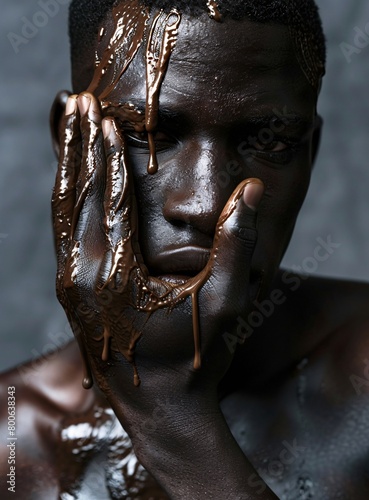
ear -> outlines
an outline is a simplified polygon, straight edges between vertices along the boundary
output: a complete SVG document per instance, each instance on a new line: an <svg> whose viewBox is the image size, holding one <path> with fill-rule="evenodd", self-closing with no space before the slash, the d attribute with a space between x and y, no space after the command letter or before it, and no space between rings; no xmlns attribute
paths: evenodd
<svg viewBox="0 0 369 500"><path fill-rule="evenodd" d="M60 144L60 132L61 122L64 115L66 105L68 98L71 94L69 91L63 91L59 92L56 96L52 105L50 113L50 128L53 148L57 158L59 158Z"/></svg>
<svg viewBox="0 0 369 500"><path fill-rule="evenodd" d="M319 148L320 144L323 125L323 120L320 115L316 115L312 139L312 166L314 167L315 162Z"/></svg>

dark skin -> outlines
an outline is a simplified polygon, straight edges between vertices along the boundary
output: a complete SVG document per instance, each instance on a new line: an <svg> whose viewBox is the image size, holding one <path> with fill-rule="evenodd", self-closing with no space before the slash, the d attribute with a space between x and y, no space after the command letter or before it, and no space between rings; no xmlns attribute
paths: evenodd
<svg viewBox="0 0 369 500"><path fill-rule="evenodd" d="M354 389L349 376L363 373L369 350L367 305L369 293L367 285L285 277L277 270L307 188L319 135L315 113L316 97L300 69L285 27L227 21L219 25L204 15L198 22L183 16L178 40L161 93L160 106L172 112L161 122L156 138L163 148L159 155L159 172L151 177L146 173L147 151L143 137L121 128L115 117L104 118L97 98L85 93L70 99L58 130L72 197L85 183L89 158L95 159L91 187L77 218L76 232L64 241L64 228L55 224L59 267L58 292L92 367L95 384L90 392L80 387L83 373L77 347L72 344L51 360L45 360L38 369L26 368L28 387L16 370L5 376L4 386L16 385L21 400L31 408L33 426L19 440L19 465L25 468L18 478L20 496L33 483L36 498L52 498L84 473L60 438L64 419L99 426L93 411L96 406L111 407L131 438L137 456L166 492L161 494L147 477L153 498L281 498L368 498L369 480L365 468L368 461L368 386L363 385L359 394ZM193 370L193 341L190 297L177 304L169 316L165 308L154 312L146 324L147 314L132 307L127 311L143 328L134 356L142 384L133 386L133 371L124 351L113 344L108 362L101 359L103 341L97 338L111 317L120 317L132 294L132 277L121 287L111 287L111 266L102 264L121 235L136 226L134 192L137 198L140 238L130 237L147 285L162 287L170 279L177 290L183 283L167 274L198 275L204 263L198 253L210 255L212 267L199 293L202 368ZM277 289L283 291L286 298L244 344L224 342L224 331L236 338L239 317L247 318L257 294L259 303ZM137 58L109 98L115 105L145 100L142 61ZM269 125L275 111L286 107L289 120L268 146L253 143L251 161L245 162L237 146ZM62 164L53 197L66 222L75 212L62 196ZM88 145L94 127L97 140L77 162L73 160L71 138ZM242 166L225 186L218 181L226 163L233 160ZM106 305L98 301L99 291L106 282L113 299ZM188 247L179 264L174 257L159 259L165 252ZM122 199L110 226L104 225L105 211ZM80 88L88 88L86 73L77 69L74 78ZM98 451L104 461L112 435L106 434ZM237 209L223 212L236 189ZM71 264L70 254L78 240L81 256ZM40 487L34 479L40 466L46 479ZM69 466L69 478L60 479L60 473ZM60 462L55 457L55 446L62 452ZM100 312L91 322L91 308ZM129 206L128 222L121 214ZM38 459L29 460L37 446ZM108 186L122 186L128 180L118 193ZM116 168L119 181L111 182ZM221 215L226 213L225 222L219 226ZM151 498L147 491L138 498ZM112 30L109 19L104 28Z"/></svg>

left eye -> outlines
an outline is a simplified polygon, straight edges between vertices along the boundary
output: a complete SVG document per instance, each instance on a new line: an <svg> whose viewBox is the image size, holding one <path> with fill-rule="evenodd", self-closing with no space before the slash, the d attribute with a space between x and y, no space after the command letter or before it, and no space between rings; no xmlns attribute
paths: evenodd
<svg viewBox="0 0 369 500"><path fill-rule="evenodd" d="M294 154L299 150L299 142L292 140L275 140L270 142L254 141L248 144L248 149L247 147L248 154L256 159L265 160L274 164L279 164L281 165L290 163L292 161Z"/></svg>
<svg viewBox="0 0 369 500"><path fill-rule="evenodd" d="M288 145L285 143L281 141L274 141L267 144L262 144L264 143L258 142L254 143L253 146L256 151L275 152L282 152L288 149Z"/></svg>

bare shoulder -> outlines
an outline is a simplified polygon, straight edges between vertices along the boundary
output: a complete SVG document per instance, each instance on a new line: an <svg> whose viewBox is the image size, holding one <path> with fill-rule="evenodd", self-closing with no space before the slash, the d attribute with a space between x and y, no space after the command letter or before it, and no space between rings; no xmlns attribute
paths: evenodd
<svg viewBox="0 0 369 500"><path fill-rule="evenodd" d="M333 310L340 320L337 328L333 330L318 351L324 353L327 378L335 385L340 399L345 397L349 400L353 399L362 404L361 412L365 410L366 415L369 415L369 285L365 283L343 283L336 284L340 288L336 294L336 300Z"/></svg>
<svg viewBox="0 0 369 500"><path fill-rule="evenodd" d="M302 303L312 304L313 327L317 332L321 331L321 341L314 348L318 356L325 352L326 364L339 373L346 380L354 379L355 373L367 376L367 386L369 390L369 284L364 282L319 278L310 278L303 287L299 307L301 312ZM308 332L312 335L312 327Z"/></svg>
<svg viewBox="0 0 369 500"><path fill-rule="evenodd" d="M318 499L324 490L324 498L344 498L367 499L369 492L368 472L369 452L369 286L364 283L299 276L288 273L288 286L299 286L294 290L283 288L283 281L276 282L276 289L284 292L269 296L266 301L278 296L279 304L275 301L273 314L270 302L260 302L259 308L270 314L261 327L242 345L233 378L228 379L230 389L222 404L222 408L238 442L261 475L275 487L275 491L281 498L292 484L301 485L302 470ZM276 481L273 466L286 451L281 449L281 443L291 449L288 443L294 443L300 450L290 462L280 458L281 474ZM234 381L241 381L237 387Z"/></svg>
<svg viewBox="0 0 369 500"><path fill-rule="evenodd" d="M243 317L238 318L237 335L232 343L228 341L228 347L235 349L234 363L225 381L227 385L234 387L236 383L245 386L261 387L277 377L282 373L287 373L296 366L305 358L329 345L333 348L330 342L350 344L350 348L362 352L368 352L363 344L368 337L365 333L368 328L369 312L369 284L361 282L300 275L286 270L281 270L267 296L253 303L253 309Z"/></svg>
<svg viewBox="0 0 369 500"><path fill-rule="evenodd" d="M83 369L79 351L75 341L74 341L50 354L15 367L11 370L0 375L0 388L2 392L6 391L8 386L15 386L18 404L24 404L28 401L46 406L62 413L66 412L85 411L86 407L90 406L94 396L94 392L84 390L82 386Z"/></svg>
<svg viewBox="0 0 369 500"><path fill-rule="evenodd" d="M84 411L91 406L94 399L94 393L83 389L81 383L81 370L73 343L50 355L14 368L0 376L0 390L1 400L9 404L2 404L0 410L0 419L1 435L6 437L7 445L0 447L1 478L6 478L8 473L15 472L17 498L48 499L57 497L59 472L55 448L59 438L61 422L67 415ZM1 486L1 492L6 492L11 485L5 481Z"/></svg>
<svg viewBox="0 0 369 500"><path fill-rule="evenodd" d="M311 347L315 349L331 337L337 338L338 331L345 331L351 327L359 336L359 331L368 327L369 311L369 283L364 282L315 276L299 275L286 271L281 271L276 282L276 287L281 289L284 299L281 307L275 309L274 322L280 332L286 329L293 329L298 342L304 345L307 337L311 340Z"/></svg>
<svg viewBox="0 0 369 500"><path fill-rule="evenodd" d="M338 323L346 322L347 319L359 316L368 309L369 299L369 283L359 281L299 274L286 270L281 270L275 279L273 290L280 290L284 300L280 302L284 305L280 309L280 314L279 319L287 321L296 311L296 316L305 315L314 318L317 313L326 322L332 323L334 317Z"/></svg>

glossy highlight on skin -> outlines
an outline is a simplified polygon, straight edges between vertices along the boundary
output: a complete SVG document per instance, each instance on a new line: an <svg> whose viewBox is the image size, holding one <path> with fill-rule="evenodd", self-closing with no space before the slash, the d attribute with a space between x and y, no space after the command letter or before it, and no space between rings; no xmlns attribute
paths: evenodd
<svg viewBox="0 0 369 500"><path fill-rule="evenodd" d="M104 112L106 116L113 116L118 118L121 123L128 123L132 127L135 132L139 133L143 133L145 130L145 115L141 111L137 109L135 105L129 102L119 106L110 106L105 101L102 105Z"/></svg>
<svg viewBox="0 0 369 500"><path fill-rule="evenodd" d="M104 52L103 56L100 61L96 53L96 65L94 77L88 89L89 92L94 93L102 78L109 70L112 72L110 84L106 86L104 91L98 98L102 100L112 91L129 66L136 54L142 42L149 15L147 9L143 9L137 0L133 0L124 4L119 3L113 9L112 13L115 25L113 34L110 39L108 46ZM99 42L101 42L105 33L102 29L99 34Z"/></svg>
<svg viewBox="0 0 369 500"><path fill-rule="evenodd" d="M113 297L109 304L96 308L101 310L101 334L93 334L95 341L103 341L101 359L106 362L111 358L111 350L120 352L133 367L135 387L141 384L135 361L135 349L144 327L136 326L132 314L134 310L148 314L145 324L152 314L160 309L167 309L169 313L180 303L190 297L192 306L192 326L194 342L194 351L193 369L198 370L201 366L200 314L198 300L199 292L211 275L217 256L219 240L223 225L235 210L248 182L261 182L256 179L248 179L241 182L230 197L218 221L209 260L203 269L194 277L173 282L149 276L145 266L137 260L137 219L132 214L131 182L127 168L126 147L115 153L107 168L106 192L104 204L104 225L109 248L106 253L102 267L105 276L96 293L100 298L108 291ZM103 77L109 77L110 81L98 98L106 116L112 115L116 119L129 124L136 132L147 132L150 154L148 174L156 174L158 167L156 156L154 136L158 121L159 97L171 55L176 45L181 16L174 8L167 14L161 11L153 18L146 48L146 105L145 116L131 103L127 102L117 107L108 101L107 97L123 76L140 47L148 21L148 13L140 8L137 1L133 0L128 7L116 6L113 11L114 31L100 61L97 60L94 77L89 89L91 93L98 87ZM89 141L84 145L86 161L83 186L75 204L70 234L72 241L93 174L97 167L94 150L99 127L89 118ZM80 268L79 242L73 242L69 260L69 287L78 286L78 272ZM93 385L86 351L82 350L86 371L83 385L87 388ZM211 2L211 18L220 21L216 4ZM121 228L119 238L112 236L117 220ZM100 30L98 43L102 43L106 31ZM111 123L115 130L115 136L120 137L113 119ZM107 145L109 151L113 145Z"/></svg>
<svg viewBox="0 0 369 500"><path fill-rule="evenodd" d="M190 297L192 304L194 346L195 351L193 365L195 370L200 369L201 363L200 318L198 303L198 295L201 289L210 276L217 256L220 235L223 230L223 226L236 209L246 187L250 182L262 184L256 179L248 179L240 183L233 193L220 216L216 229L213 247L209 260L203 270L194 277L181 284L170 283L154 277L146 277L138 263L133 250L132 238L136 228L132 228L127 238L121 239L112 258L112 264L108 279L103 287L112 290L117 290L121 295L126 289L132 275L137 289L134 305L135 309L149 314L149 316L154 312L160 309L167 308L170 312L176 305ZM128 345L128 350L119 350L134 367L134 384L138 386L140 381L134 361L134 349L142 333L124 325L123 329L117 329L113 332L108 323L104 324L104 345L102 359L106 361L110 357L109 352L112 339L115 345L122 344L121 335L128 335L123 344ZM115 317L114 310L108 310L108 318Z"/></svg>
<svg viewBox="0 0 369 500"><path fill-rule="evenodd" d="M105 216L104 220L105 232L109 245L102 264L100 274L105 275L104 284L97 289L98 304L102 305L100 315L103 332L101 336L93 336L97 342L103 341L102 361L108 361L111 355L110 349L120 352L133 367L135 387L141 383L135 361L135 347L142 334L142 328L136 327L132 318L132 312L139 311L146 314L145 324L153 313L161 309L167 309L169 313L180 303L191 297L192 307L192 321L195 352L193 366L196 371L201 366L200 317L198 302L199 292L211 275L217 256L220 239L224 224L235 211L248 183L262 183L256 179L247 179L241 182L228 201L220 216L216 228L212 251L204 269L194 277L179 283L171 283L159 278L149 276L145 267L137 258L137 218L133 215L129 172L126 165L126 150L124 146L121 151L113 155L107 167L106 193L104 205ZM81 264L80 241L74 241L71 248L64 287L71 290L78 285L78 273ZM92 385L87 354L83 349L82 353L87 369L83 384L86 389ZM115 243L114 232L118 224L120 236ZM104 293L110 296L109 304L105 303ZM71 232L71 241L75 238Z"/></svg>
<svg viewBox="0 0 369 500"><path fill-rule="evenodd" d="M176 45L178 34L178 28L181 20L181 16L176 9L172 9L168 15L161 11L155 18L152 25L147 45L146 54L146 70L147 86L146 109L146 129L148 133L148 139L150 150L150 157L148 167L148 173L152 174L156 173L158 169L158 165L154 138L153 134L157 128L158 119L159 97L161 88L169 62L170 57Z"/></svg>
<svg viewBox="0 0 369 500"><path fill-rule="evenodd" d="M280 270L277 281L271 283L269 270L280 265L275 256L285 244L306 184L305 174L314 154L312 143L288 165L266 165L255 160L256 169L243 171L224 188L216 178L236 145L228 138L246 119L274 106L283 107L288 96L288 113L294 109L299 116L310 117L313 109L304 75L284 69L278 54L287 53L289 62L295 61L293 47L285 47L289 30L242 21L238 26L227 19L221 25L204 14L201 22L182 22L179 42L159 98L168 112L174 107L192 118L188 133L171 152L158 155L161 168L156 176L146 175L148 148L132 151L126 170L124 154L126 128L115 122L135 122L134 131L145 130L144 111L139 112L131 102L145 103L145 76L138 55L133 62L133 79L123 77L113 95L119 112L102 110L94 97L92 113L82 110L68 121L72 105L67 106L61 143L68 161L59 165L54 216L58 243L58 289L69 283L65 303L74 334L83 338L97 383L93 391L84 392L78 383L83 374L77 346L44 359L11 373L3 386L19 385L26 398L27 422L24 439L30 455L18 457L26 499L42 469L42 493L51 480L72 498L162 499L161 493L149 489L130 444L109 404L129 433L142 461L173 498L253 498L268 482L275 494L259 495L265 498L302 498L321 494L331 498L366 498L365 442L368 418L367 390L359 398L349 383L351 373L362 374L361 356L366 345L368 287L311 277L308 281ZM257 175L267 188L262 203L253 184L245 186L242 200L230 207L231 220L219 215L232 191L243 178ZM75 202L86 180L84 160L92 161L99 158L74 235L71 231ZM95 120L100 132L88 158L73 155L80 143L91 144L89 120ZM243 347L233 344L245 341L243 321L248 321L263 309L263 323ZM190 290L188 274L200 273L209 261L215 263L202 288ZM141 250L156 279L149 277L138 252L134 192L138 195ZM192 372L193 336L202 343L203 366L199 375ZM143 382L139 391L132 386L132 366L118 352L135 357ZM268 284L268 295L255 293L258 276ZM163 112L163 130L174 130L174 118ZM178 305L179 288L188 288L185 302ZM116 125L117 134L110 140L106 122ZM260 54L261 73L251 62L255 53ZM195 367L200 361L200 347L195 346ZM193 58L192 65L177 64L188 56ZM184 252L181 262L173 262L173 254ZM106 32L110 35L115 25L108 18ZM124 260L126 247L136 261ZM38 497L54 498L56 494L33 493ZM239 448L251 463L254 470L239 455ZM283 68L280 78L276 78L275 66ZM228 96L217 104L211 97ZM202 429L212 429L198 439ZM213 242L216 229L220 244ZM250 89L258 90L258 96L250 95ZM155 301L163 300L162 311ZM101 82L109 84L108 73ZM161 472L170 464L165 478ZM194 87L186 87L190 77ZM180 132L185 122L178 121Z"/></svg>
<svg viewBox="0 0 369 500"><path fill-rule="evenodd" d="M222 16L219 10L219 8L217 2L214 0L207 0L207 6L209 10L209 16L212 20L213 19L218 22L222 22Z"/></svg>
<svg viewBox="0 0 369 500"><path fill-rule="evenodd" d="M157 119L160 89L163 82L170 58L176 43L181 15L173 8L168 15L161 11L154 19L147 45L146 55L147 73L147 101L146 116L136 109L134 105L126 103L119 107L119 117L122 122L128 122L136 132L148 132L150 148L150 158L148 166L148 173L153 174L158 170L154 138L153 134L157 125ZM105 75L110 71L110 83L99 96L99 100L103 103L105 114L109 115L111 111L110 103L104 100L115 87L128 68L138 51L144 37L144 33L149 19L148 9L143 9L137 0L123 3L113 7L114 31L100 61L96 50L94 77L87 91L94 93ZM83 203L90 184L91 175L89 175L76 204L76 208L71 225L71 235L74 233ZM136 333L125 355L134 367L134 383L137 387L140 382L137 370L133 362L133 353L134 347L140 335ZM89 388L93 385L87 354L83 348L82 353L85 365L85 374L82 387ZM104 341L102 360L108 360L109 356L110 335L109 331L105 326L103 335ZM74 248L71 256L73 269L77 270L78 248ZM115 256L115 272L117 269L120 252L124 248L119 248ZM105 29L101 28L98 37L98 43L101 43L105 34ZM92 150L92 143L87 147ZM117 115L116 106L113 113ZM75 276L73 272L72 281Z"/></svg>
<svg viewBox="0 0 369 500"><path fill-rule="evenodd" d="M136 132L147 131L150 151L150 157L148 165L148 173L153 174L157 172L158 166L154 136L158 120L159 97L161 86L164 80L169 61L176 44L181 16L176 9L172 9L168 14L161 10L155 17L152 23L146 49L146 62L147 96L145 119L144 123L137 111L124 105L125 114L124 119L133 126ZM105 51L101 61L96 52L96 66L94 76L88 91L94 93L106 73L110 70L112 74L110 83L99 96L100 101L104 102L104 107L110 108L110 103L105 100L115 87L128 68L143 41L145 30L148 24L149 16L147 9L142 8L136 0L125 2L123 6L118 4L113 10L114 32ZM105 33L102 29L99 34L99 42L100 44Z"/></svg>
<svg viewBox="0 0 369 500"><path fill-rule="evenodd" d="M124 498L128 500L133 500L138 497L142 500L152 500L155 496L156 500L164 500L168 497L143 467L135 456L130 438L119 422L112 409L97 401L92 408L80 415L69 415L62 421L59 436L57 455L58 464L63 472L60 478L61 498L91 498L92 493L98 498ZM100 467L101 463L97 459L97 449L104 456L104 467ZM98 478L95 471L99 471ZM78 466L74 466L77 460Z"/></svg>
<svg viewBox="0 0 369 500"><path fill-rule="evenodd" d="M67 283L61 283L62 266L61 262L67 258L68 254L68 247L74 230L75 220L75 213L65 210L66 206L71 207L75 206L75 184L77 180L75 174L71 175L71 161L73 166L77 158L75 151L70 159L70 148L76 148L79 140L76 134L76 120L77 96L71 96L69 102L74 111L66 117L65 141L65 145L60 152L60 163L57 178L58 189L54 192L53 199L53 206L54 226L56 230L57 237L56 244L59 249L58 254L58 260L57 293L59 300L66 312L70 323L75 326L74 331L82 356L84 373L83 377L82 386L86 389L90 389L93 385L93 381L92 374L85 346L81 334L81 330L74 320L70 310L70 304L64 288ZM76 261L78 257L79 243L73 247L71 259ZM76 266L71 272L73 277L77 271Z"/></svg>

